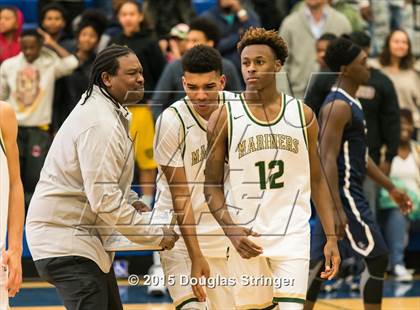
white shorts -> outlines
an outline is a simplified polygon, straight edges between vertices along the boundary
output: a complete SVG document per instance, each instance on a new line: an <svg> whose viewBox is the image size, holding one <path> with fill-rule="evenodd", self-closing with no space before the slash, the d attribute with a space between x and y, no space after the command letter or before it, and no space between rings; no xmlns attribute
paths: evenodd
<svg viewBox="0 0 420 310"><path fill-rule="evenodd" d="M176 309L229 309L235 309L234 296L234 285L229 285L233 283L228 283L228 260L222 257L218 258L210 257L205 257L210 267L210 279L208 279L206 290L207 298L206 303L199 303L193 293L191 285L192 283L190 278L191 270L191 261L186 250L178 249L174 249L170 251L164 251L160 253L162 267L165 274L166 284Z"/></svg>
<svg viewBox="0 0 420 310"><path fill-rule="evenodd" d="M251 270L244 268L244 265L237 267L242 269L242 286L235 293L236 306L240 309L246 309L253 308L259 309L270 306L270 304L287 303L295 303L300 304L295 309L302 309L306 299L309 269L309 259L285 259L261 257L257 257L249 260L242 260L250 263ZM271 300L267 300L267 290L271 291ZM258 294L253 293L258 288ZM254 296L259 296L258 300Z"/></svg>

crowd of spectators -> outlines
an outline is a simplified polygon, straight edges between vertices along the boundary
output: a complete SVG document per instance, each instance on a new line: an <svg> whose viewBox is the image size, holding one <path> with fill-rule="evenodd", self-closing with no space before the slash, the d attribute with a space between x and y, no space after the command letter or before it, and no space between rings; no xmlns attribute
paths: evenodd
<svg viewBox="0 0 420 310"><path fill-rule="evenodd" d="M151 204L156 165L153 161L152 147L153 125L158 115L175 100L183 97L181 58L185 51L199 43L217 48L223 57L223 69L227 79L226 90L240 92L244 86L241 76L240 60L236 48L237 42L247 28L260 26L278 31L288 44L288 57L282 72L278 76L278 89L302 99L317 113L332 85L338 81L335 73L330 71L322 59L329 42L344 35L370 53L371 79L357 91L365 113L370 155L383 170L408 190L414 203L414 216L404 217L383 193L367 180L365 186L372 209L381 220L391 252L391 271L402 280L411 279L403 263L404 243L410 223L419 223L420 177L420 61L420 0L308 0L298 1L276 0L217 0L206 12L196 12L193 0L113 0L111 4L85 9L82 1L39 1L39 28L24 29L24 14L16 6L0 7L0 99L10 103L16 111L19 128L18 140L26 206L30 199L36 184L52 138L79 100L86 89L91 67L96 54L103 48L112 44L126 45L136 53L142 64L145 81L145 97L138 107L130 107L134 120L131 133L138 139L135 145L136 159L139 169L138 181Z"/></svg>

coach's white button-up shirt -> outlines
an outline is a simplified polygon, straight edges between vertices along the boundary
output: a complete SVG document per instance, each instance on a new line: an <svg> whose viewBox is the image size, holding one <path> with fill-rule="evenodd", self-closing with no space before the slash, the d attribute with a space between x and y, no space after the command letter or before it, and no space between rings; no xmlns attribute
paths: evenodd
<svg viewBox="0 0 420 310"><path fill-rule="evenodd" d="M146 220L131 205L138 197L130 188L133 175L134 161L132 149L132 141L129 135L129 126L131 114L123 107L115 104L103 94L96 85L92 94L82 106L84 95L58 132L49 151L27 214L26 231L29 247L34 260L73 255L82 256L95 261L102 271L109 272L114 255L105 251L102 244L115 229L137 243L159 244L162 238L161 226L148 226Z"/></svg>

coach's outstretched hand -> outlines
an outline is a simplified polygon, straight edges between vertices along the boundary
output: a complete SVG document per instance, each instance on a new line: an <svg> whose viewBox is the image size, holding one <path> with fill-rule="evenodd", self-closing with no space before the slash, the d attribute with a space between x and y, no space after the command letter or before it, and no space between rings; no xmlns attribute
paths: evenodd
<svg viewBox="0 0 420 310"><path fill-rule="evenodd" d="M242 258L248 259L259 255L263 253L263 248L259 246L250 240L247 236L259 237L260 235L258 233L254 232L250 229L244 227L233 225L234 226L225 227L224 230L226 235L230 240Z"/></svg>
<svg viewBox="0 0 420 310"><path fill-rule="evenodd" d="M330 280L334 278L338 272L341 261L337 243L337 238L335 237L328 237L324 248L325 266L325 271L321 272L321 278L322 278Z"/></svg>
<svg viewBox="0 0 420 310"><path fill-rule="evenodd" d="M171 250L174 246L175 242L179 239L179 235L171 228L164 226L162 228L164 235L164 236L159 245L161 246L163 250Z"/></svg>
<svg viewBox="0 0 420 310"><path fill-rule="evenodd" d="M191 278L198 279L202 277L209 278L210 276L210 269L208 263L204 257L205 256L200 256L198 257L193 257L192 259L191 274ZM192 285L192 289L195 296L198 298L199 302L204 302L206 299L206 294L204 288L199 284L195 285ZM199 281L196 282L199 283Z"/></svg>
<svg viewBox="0 0 420 310"><path fill-rule="evenodd" d="M398 206L403 214L407 214L411 212L413 205L413 203L405 192L395 187L393 189L389 191L390 196L393 200Z"/></svg>

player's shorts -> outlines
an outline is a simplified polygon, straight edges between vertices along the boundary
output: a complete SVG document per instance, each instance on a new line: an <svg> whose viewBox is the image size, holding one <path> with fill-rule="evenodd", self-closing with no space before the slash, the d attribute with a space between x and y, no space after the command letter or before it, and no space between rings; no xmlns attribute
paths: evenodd
<svg viewBox="0 0 420 310"><path fill-rule="evenodd" d="M241 274L241 283L235 291L235 297L237 309L277 309L276 304L284 302L291 303L305 304L307 287L308 282L309 262L309 258L270 258L260 256L246 260L241 258L229 266L237 266L235 273Z"/></svg>
<svg viewBox="0 0 420 310"><path fill-rule="evenodd" d="M129 110L132 114L132 119L130 129L130 135L134 142L134 154L137 164L139 168L145 170L152 169L156 169L157 165L154 160L153 153L153 149L154 127L153 117L149 107L145 104L141 104L143 105L129 106Z"/></svg>
<svg viewBox="0 0 420 310"><path fill-rule="evenodd" d="M199 303L192 290L190 277L191 271L191 262L186 249L172 249L174 250L160 252L161 264L165 274L166 284L176 309L228 309L235 309L234 296L234 283L216 283L217 280L223 281L229 277L228 273L227 259L222 257L218 258L206 258L210 268L210 275L211 281L215 281L214 283L208 282L206 289L207 298L206 302Z"/></svg>
<svg viewBox="0 0 420 310"><path fill-rule="evenodd" d="M177 309L189 308L198 309L237 309L267 309L268 306L272 306L273 290L271 286L255 286L249 285L243 277L246 275L250 278L265 277L272 277L264 257L248 260L242 259L236 251L229 250L226 257L205 257L210 267L210 277L208 280L206 290L207 298L206 303L201 303L200 308L190 285L185 285L185 280L190 275L191 269L191 261L186 250L180 249L173 250L161 252L161 262L167 281L167 286L171 296ZM171 283L171 278L175 279L175 283ZM255 302L257 295L259 300Z"/></svg>
<svg viewBox="0 0 420 310"><path fill-rule="evenodd" d="M381 233L379 226L374 219L372 212L364 196L362 187L348 191L341 190L340 195L344 210L348 219L348 225L346 229L346 235L344 239L339 242L339 249L342 260L351 256L366 257L372 258L388 254L388 249ZM323 259L323 250L326 240L319 218L317 216L314 229L311 234L311 260L316 261Z"/></svg>

